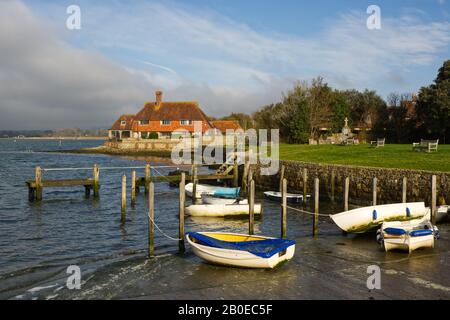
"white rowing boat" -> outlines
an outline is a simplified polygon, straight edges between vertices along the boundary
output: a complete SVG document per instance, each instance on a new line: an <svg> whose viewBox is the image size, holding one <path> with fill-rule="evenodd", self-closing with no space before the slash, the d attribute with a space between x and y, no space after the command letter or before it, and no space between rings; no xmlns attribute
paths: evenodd
<svg viewBox="0 0 450 320"><path fill-rule="evenodd" d="M377 234L377 240L386 252L393 250L401 250L411 252L419 248L433 248L435 239L439 236L438 229L430 223L428 215L422 218L406 221L402 221L384 222Z"/></svg>
<svg viewBox="0 0 450 320"><path fill-rule="evenodd" d="M243 200L231 198L222 198L211 196L206 194L202 194L201 197L203 205L204 204L248 204L248 200L246 199L241 199Z"/></svg>
<svg viewBox="0 0 450 320"><path fill-rule="evenodd" d="M429 213L429 209L425 207L424 202L416 202L412 203L399 203L364 207L351 210L336 214L330 216L339 228L348 233L363 233L371 230L382 224L385 221L397 221L411 220L415 218L420 218Z"/></svg>
<svg viewBox="0 0 450 320"><path fill-rule="evenodd" d="M299 203L303 202L303 194L286 193L286 198L288 203ZM264 193L265 197L271 200L277 201L280 202L282 201L282 193L277 191L265 191ZM307 201L311 196L312 195L307 195Z"/></svg>
<svg viewBox="0 0 450 320"><path fill-rule="evenodd" d="M295 241L291 240L231 233L211 232L191 232L186 234L186 239L195 254L202 259L211 263L228 266L252 268L273 268L283 262L289 260L294 256L295 250Z"/></svg>
<svg viewBox="0 0 450 320"><path fill-rule="evenodd" d="M215 217L234 216L245 215L249 215L249 204L242 204L196 204L186 207L186 214L192 216ZM254 204L254 214L256 215L261 214L262 209L261 204Z"/></svg>
<svg viewBox="0 0 450 320"><path fill-rule="evenodd" d="M196 184L196 198L199 199L201 198L202 194L219 197L233 198L235 199L239 197L240 187L235 188L223 187L208 185L200 184ZM187 196L192 197L193 189L193 183L189 183L185 185L185 191Z"/></svg>

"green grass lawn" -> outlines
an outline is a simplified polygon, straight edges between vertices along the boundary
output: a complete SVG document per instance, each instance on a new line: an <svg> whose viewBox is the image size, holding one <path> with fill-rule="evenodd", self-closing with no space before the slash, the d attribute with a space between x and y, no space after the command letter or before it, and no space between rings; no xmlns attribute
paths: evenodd
<svg viewBox="0 0 450 320"><path fill-rule="evenodd" d="M343 146L337 145L308 145L286 144L280 144L280 160L293 160L320 163L347 165L411 169L450 172L450 145L439 145L438 152L430 153L412 151L412 145L387 144L381 148L372 148L367 144Z"/></svg>

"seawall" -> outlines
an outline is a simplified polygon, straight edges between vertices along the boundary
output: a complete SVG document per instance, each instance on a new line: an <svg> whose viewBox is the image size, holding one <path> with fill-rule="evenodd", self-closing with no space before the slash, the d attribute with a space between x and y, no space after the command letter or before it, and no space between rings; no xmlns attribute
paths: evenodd
<svg viewBox="0 0 450 320"><path fill-rule="evenodd" d="M437 194L438 204L450 203L450 172L436 172L417 170L348 166L328 164L320 164L297 161L280 161L280 166L285 165L285 172L284 176L288 182L288 192L303 192L303 170L307 169L307 187L308 193L313 194L314 178L318 177L320 181L320 195L330 197L332 188L332 172L335 176L335 199L343 199L344 184L346 176L350 178L349 198L351 203L364 205L371 203L372 199L373 178L377 177L377 204L402 202L403 178L407 177L407 202L424 201L429 204L431 200L431 181L434 174L437 178ZM260 174L259 165L252 167L256 185L267 190L278 190L279 185L280 173L272 176L264 176Z"/></svg>

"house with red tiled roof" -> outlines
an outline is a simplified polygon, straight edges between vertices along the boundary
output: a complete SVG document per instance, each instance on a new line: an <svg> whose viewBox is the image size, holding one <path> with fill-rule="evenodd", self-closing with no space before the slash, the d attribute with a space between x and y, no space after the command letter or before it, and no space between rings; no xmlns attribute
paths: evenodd
<svg viewBox="0 0 450 320"><path fill-rule="evenodd" d="M154 102L147 102L141 110L135 115L121 115L112 126L109 130L109 135L110 139L114 138L119 140L128 138L145 139L157 134L158 138L169 138L174 131L182 129L191 134L195 132L195 123L201 124L201 130L203 134L208 131L208 133L215 133L220 132L225 134L227 129L242 129L238 122L234 121L210 121L206 115L201 109L197 101L181 101L175 102L163 101L163 95L162 91L156 91L156 98Z"/></svg>

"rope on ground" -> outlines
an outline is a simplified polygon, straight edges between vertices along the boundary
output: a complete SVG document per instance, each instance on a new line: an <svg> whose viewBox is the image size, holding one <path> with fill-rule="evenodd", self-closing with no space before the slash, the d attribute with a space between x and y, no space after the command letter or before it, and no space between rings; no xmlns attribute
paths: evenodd
<svg viewBox="0 0 450 320"><path fill-rule="evenodd" d="M299 209L294 207L289 206L285 206L289 209L303 213L309 214L311 215L315 215L315 213ZM321 213L317 214L320 216L328 217L331 215L325 214L319 214Z"/></svg>
<svg viewBox="0 0 450 320"><path fill-rule="evenodd" d="M149 219L160 233L167 238L174 241L179 241L183 239L178 238L174 238L168 235L163 231L160 228L150 216L148 214L148 217Z"/></svg>

